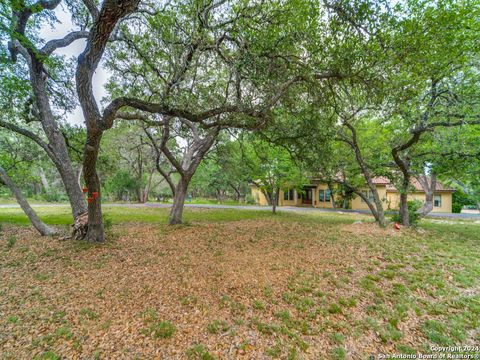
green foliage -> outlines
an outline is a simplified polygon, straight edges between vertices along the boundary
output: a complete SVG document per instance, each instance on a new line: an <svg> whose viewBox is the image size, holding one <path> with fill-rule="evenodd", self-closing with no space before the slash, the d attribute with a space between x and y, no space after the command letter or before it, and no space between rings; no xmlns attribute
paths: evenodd
<svg viewBox="0 0 480 360"><path fill-rule="evenodd" d="M243 148L244 160L248 168L248 173L249 177L254 184L267 195L271 203L278 202L277 195L280 190L295 188L300 189L308 181L305 177L299 165L295 163L290 154L286 149L267 142L259 138L251 137L247 137L243 144Z"/></svg>
<svg viewBox="0 0 480 360"><path fill-rule="evenodd" d="M452 213L461 213L463 206L462 204L458 203L454 203L456 202L452 203Z"/></svg>
<svg viewBox="0 0 480 360"><path fill-rule="evenodd" d="M221 137L213 150L209 153L207 158L201 163L192 180L189 187L196 196L215 197L218 203L228 203L227 198L232 199L237 203L243 200L247 201L246 197L250 190L249 186L248 169L242 158L241 143L237 140L232 140Z"/></svg>
<svg viewBox="0 0 480 360"><path fill-rule="evenodd" d="M54 189L51 191L49 191L44 194L43 197L47 202L64 202L68 201L68 197L65 194L58 191L56 190L58 189Z"/></svg>
<svg viewBox="0 0 480 360"><path fill-rule="evenodd" d="M414 200L416 201L408 201L407 203L408 209L408 213L410 226L415 226L417 225L420 218L418 211L421 208L422 204L420 201ZM399 212L397 212L391 217L391 221L401 223L401 217Z"/></svg>
<svg viewBox="0 0 480 360"><path fill-rule="evenodd" d="M136 181L133 177L131 171L126 169L120 169L114 173L112 177L109 178L105 185L105 189L106 193L111 193L115 194L115 200L123 200L126 195L134 193L134 192L137 187Z"/></svg>
<svg viewBox="0 0 480 360"><path fill-rule="evenodd" d="M468 195L462 190L461 189L457 189L452 195L452 212L455 213L460 213L463 207L470 207L468 206L475 208L476 206L474 196Z"/></svg>

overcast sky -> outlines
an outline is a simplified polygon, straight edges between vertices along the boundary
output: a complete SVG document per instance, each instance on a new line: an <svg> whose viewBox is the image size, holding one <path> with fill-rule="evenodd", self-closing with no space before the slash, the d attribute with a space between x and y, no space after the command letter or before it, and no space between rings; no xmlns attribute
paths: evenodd
<svg viewBox="0 0 480 360"><path fill-rule="evenodd" d="M60 23L56 24L52 30L49 26L44 26L40 31L41 36L47 41L49 40L63 37L74 29L70 15L67 10L66 12L61 4L56 8L55 13ZM104 86L108 77L107 71L100 65L95 73L93 80L93 90L98 103L106 94ZM68 47L57 50L55 53L69 57L75 56L75 58L84 50L86 41L82 39L74 42ZM78 105L74 112L67 114L67 121L72 124L78 124L83 125L84 123L83 113Z"/></svg>

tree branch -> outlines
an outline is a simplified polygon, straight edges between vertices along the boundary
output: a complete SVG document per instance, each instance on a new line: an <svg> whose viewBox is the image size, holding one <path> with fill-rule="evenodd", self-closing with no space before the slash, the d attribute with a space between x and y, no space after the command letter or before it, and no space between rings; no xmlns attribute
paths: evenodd
<svg viewBox="0 0 480 360"><path fill-rule="evenodd" d="M82 0L84 4L90 13L94 22L96 21L99 15L99 11L98 9L92 0Z"/></svg>
<svg viewBox="0 0 480 360"><path fill-rule="evenodd" d="M64 37L60 39L55 39L48 42L45 45L40 51L43 55L49 55L59 48L67 47L68 46L75 41L79 39L86 38L90 35L88 31L76 31L70 33Z"/></svg>
<svg viewBox="0 0 480 360"><path fill-rule="evenodd" d="M26 129L20 127L14 124L6 122L2 120L0 120L0 127L2 127L27 137L34 141L36 143L46 151L50 158L55 159L56 159L55 153L51 150L50 146L39 137L39 136L32 132Z"/></svg>

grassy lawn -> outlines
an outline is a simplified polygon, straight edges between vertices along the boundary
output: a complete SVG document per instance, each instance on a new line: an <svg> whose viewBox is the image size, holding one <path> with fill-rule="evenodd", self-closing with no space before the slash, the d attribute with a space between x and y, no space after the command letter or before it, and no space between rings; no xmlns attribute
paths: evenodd
<svg viewBox="0 0 480 360"><path fill-rule="evenodd" d="M0 280L0 353L3 359L30 358L42 359L85 358L261 359L265 358L298 359L367 359L371 353L430 353L429 346L480 345L480 225L470 222L422 222L417 230L378 229L365 215L326 213L281 213L275 216L263 211L186 209L187 224L173 227L166 225L167 209L105 207L105 213L112 223L105 246L38 237L31 229L18 209L0 209ZM37 209L46 222L66 229L71 220L68 207L44 208Z"/></svg>
<svg viewBox="0 0 480 360"><path fill-rule="evenodd" d="M107 206L102 207L105 218L110 219L113 224L121 224L127 222L132 222L162 224L167 224L169 209L163 208L146 208L142 205L129 207L119 206ZM233 209L212 210L202 209L186 209L184 218L186 223L192 222L219 221L228 221L261 218L270 216L268 211L241 211ZM62 206L48 207L34 207L35 210L45 223L53 225L68 225L72 223L71 208L67 205ZM0 208L0 223L7 223L19 225L29 225L29 220L19 208Z"/></svg>
<svg viewBox="0 0 480 360"><path fill-rule="evenodd" d="M11 205L18 205L18 203L16 199L11 197L0 196L0 205ZM31 204L58 204L55 202L50 202L45 200L41 200L33 198L26 198L27 201Z"/></svg>

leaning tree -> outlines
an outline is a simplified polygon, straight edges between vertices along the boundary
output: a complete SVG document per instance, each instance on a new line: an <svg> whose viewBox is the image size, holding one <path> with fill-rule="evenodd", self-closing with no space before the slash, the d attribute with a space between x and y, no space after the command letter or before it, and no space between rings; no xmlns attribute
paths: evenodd
<svg viewBox="0 0 480 360"><path fill-rule="evenodd" d="M61 118L65 110L71 110L75 103L69 100L75 98L70 70L71 64L62 57L55 54L61 49L67 47L75 41L86 38L88 34L87 28L91 22L84 15L84 8L74 2L66 2L67 7L71 10L74 21L74 29L63 38L46 41L37 35L41 26L55 23L55 16L52 11L60 5L60 0L44 0L33 2L20 0L3 2L0 6L0 24L2 60L0 64L2 72L2 87L4 91L18 91L18 84L28 88L28 95L22 104L13 99L12 106L23 109L22 116L6 119L3 116L0 120L1 127L25 136L40 146L54 164L61 177L72 208L74 219L86 211L86 202L77 181L77 173L72 164L66 140L62 132ZM8 49L2 47L6 42Z"/></svg>
<svg viewBox="0 0 480 360"><path fill-rule="evenodd" d="M5 185L16 199L18 203L34 227L41 235L48 236L56 234L56 230L46 225L38 216L29 204L26 198L22 192L20 184L24 185L26 183L32 181L32 168L31 164L40 160L40 157L35 145L27 142L21 136L14 133L0 134L0 167L0 185Z"/></svg>

